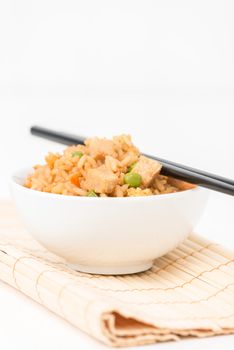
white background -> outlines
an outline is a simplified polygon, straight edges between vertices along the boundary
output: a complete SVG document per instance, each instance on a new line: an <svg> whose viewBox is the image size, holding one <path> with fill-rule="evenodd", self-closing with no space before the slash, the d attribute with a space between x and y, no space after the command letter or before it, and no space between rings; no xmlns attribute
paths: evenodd
<svg viewBox="0 0 234 350"><path fill-rule="evenodd" d="M131 133L136 144L144 151L222 175L234 178L233 142L234 116L234 5L232 0L172 1L88 0L84 1L74 0L8 1L0 0L0 155L1 159L0 178L0 199L9 196L7 183L10 175L15 169L41 161L48 150L60 150L61 146L29 136L28 128L34 123L83 135L100 135L109 136L120 133ZM106 348L4 284L0 282L0 337L1 347L7 350L22 349L75 349ZM208 205L197 231L234 249L234 209L233 198L212 192ZM230 336L144 347L148 349L203 349L208 345L215 349L232 349L234 336Z"/></svg>

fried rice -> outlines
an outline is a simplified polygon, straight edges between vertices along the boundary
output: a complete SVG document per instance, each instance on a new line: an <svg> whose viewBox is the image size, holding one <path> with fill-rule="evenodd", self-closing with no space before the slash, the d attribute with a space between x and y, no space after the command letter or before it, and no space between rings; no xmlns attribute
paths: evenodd
<svg viewBox="0 0 234 350"><path fill-rule="evenodd" d="M45 158L45 164L34 166L34 172L28 175L24 185L29 188L35 190L50 193L74 196L116 197L146 196L153 195L157 195L177 192L191 187L191 185L182 182L162 175L160 173L161 167L160 163L147 157L141 155L139 151L132 142L130 135L120 135L110 139L94 137L95 138L86 139L84 145L76 145L67 147L62 154L58 153L49 153Z"/></svg>

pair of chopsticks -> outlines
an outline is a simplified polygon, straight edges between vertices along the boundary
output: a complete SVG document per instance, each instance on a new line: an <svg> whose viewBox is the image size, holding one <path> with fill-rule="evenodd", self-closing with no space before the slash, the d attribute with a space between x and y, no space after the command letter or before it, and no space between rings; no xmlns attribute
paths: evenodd
<svg viewBox="0 0 234 350"><path fill-rule="evenodd" d="M207 172L183 165L154 156L144 154L148 157L158 161L162 164L162 168L161 173L164 175L169 176L185 181L216 191L234 196L234 181L230 179L226 178L213 174ZM85 137L77 136L55 131L41 127L37 126L32 126L30 130L31 134L66 145L84 144Z"/></svg>

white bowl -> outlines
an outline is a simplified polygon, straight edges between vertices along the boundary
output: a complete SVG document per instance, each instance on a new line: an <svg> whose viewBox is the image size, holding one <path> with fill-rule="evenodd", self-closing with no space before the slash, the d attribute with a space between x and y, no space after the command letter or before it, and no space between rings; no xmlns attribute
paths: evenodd
<svg viewBox="0 0 234 350"><path fill-rule="evenodd" d="M152 265L154 259L172 250L192 232L202 213L206 202L207 192L199 187L177 193L152 196L120 198L77 197L44 193L26 188L22 185L30 169L15 172L11 181L11 190L20 215L25 226L34 238L51 251L64 258L72 268L85 272L103 274L122 274L139 272L149 269Z"/></svg>

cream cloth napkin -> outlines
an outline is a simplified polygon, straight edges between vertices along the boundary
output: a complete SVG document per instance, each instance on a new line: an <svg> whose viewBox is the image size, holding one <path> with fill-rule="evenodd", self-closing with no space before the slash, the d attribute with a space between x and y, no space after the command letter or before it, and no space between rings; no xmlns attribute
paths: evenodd
<svg viewBox="0 0 234 350"><path fill-rule="evenodd" d="M66 262L49 252L28 235L19 222L11 203L0 202L0 278L80 329L108 345L119 347L146 344L180 339L184 337L202 337L220 334L229 334L234 332L234 253L196 235L192 235L174 251L156 260L153 266L149 271L133 275L117 276L104 276L87 274L73 271L66 266Z"/></svg>

